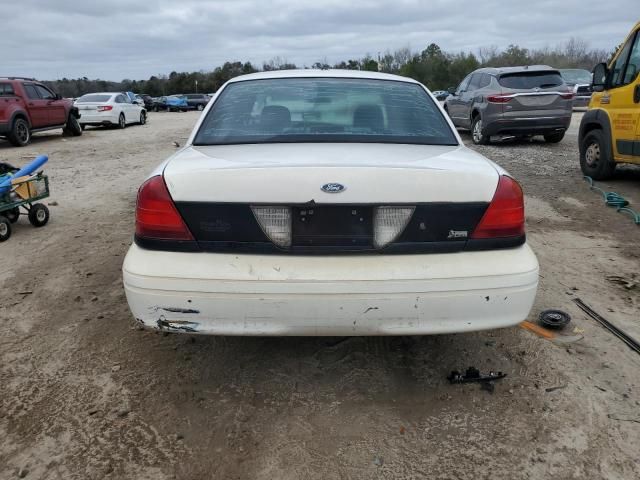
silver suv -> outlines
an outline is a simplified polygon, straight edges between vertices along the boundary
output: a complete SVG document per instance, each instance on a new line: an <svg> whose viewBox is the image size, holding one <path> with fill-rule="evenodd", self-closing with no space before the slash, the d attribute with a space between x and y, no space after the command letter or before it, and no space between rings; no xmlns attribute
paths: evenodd
<svg viewBox="0 0 640 480"><path fill-rule="evenodd" d="M573 92L566 84L558 70L547 66L533 66L478 69L467 76L458 87L449 89L451 95L446 99L444 107L456 127L471 129L473 142L477 144L488 144L492 136L530 137L534 135L543 135L547 142L556 143L562 140L571 120Z"/></svg>

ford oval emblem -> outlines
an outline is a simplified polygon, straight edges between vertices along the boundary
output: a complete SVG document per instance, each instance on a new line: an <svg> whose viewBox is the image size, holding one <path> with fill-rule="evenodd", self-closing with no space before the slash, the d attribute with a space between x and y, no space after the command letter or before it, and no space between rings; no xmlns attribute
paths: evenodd
<svg viewBox="0 0 640 480"><path fill-rule="evenodd" d="M327 193L339 193L345 190L346 188L345 186L339 183L327 183L327 184L322 185L321 190Z"/></svg>

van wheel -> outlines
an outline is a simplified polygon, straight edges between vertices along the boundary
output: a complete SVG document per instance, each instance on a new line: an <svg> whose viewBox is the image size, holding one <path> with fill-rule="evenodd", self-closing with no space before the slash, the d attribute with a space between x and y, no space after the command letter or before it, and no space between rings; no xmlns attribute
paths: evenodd
<svg viewBox="0 0 640 480"><path fill-rule="evenodd" d="M584 137L580 151L580 164L583 174L597 180L604 180L611 177L616 167L615 163L612 159L611 150L607 147L602 130L596 129L591 131Z"/></svg>
<svg viewBox="0 0 640 480"><path fill-rule="evenodd" d="M544 138L547 143L559 143L563 139L565 135L565 131L560 131L562 132L558 132L544 135Z"/></svg>
<svg viewBox="0 0 640 480"><path fill-rule="evenodd" d="M63 134L74 136L81 136L83 130L76 117L71 113L70 113L66 124L63 130Z"/></svg>
<svg viewBox="0 0 640 480"><path fill-rule="evenodd" d="M7 137L12 145L20 147L25 146L30 142L31 138L31 133L28 122L23 118L17 118L14 122L12 129Z"/></svg>
<svg viewBox="0 0 640 480"><path fill-rule="evenodd" d="M489 145L489 137L484 134L482 130L483 127L482 122L480 115L476 115L472 120L471 131L473 143L479 145Z"/></svg>

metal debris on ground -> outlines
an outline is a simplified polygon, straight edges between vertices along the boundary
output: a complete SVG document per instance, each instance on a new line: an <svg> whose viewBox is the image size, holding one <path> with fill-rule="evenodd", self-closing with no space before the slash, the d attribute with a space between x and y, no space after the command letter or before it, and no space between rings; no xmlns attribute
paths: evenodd
<svg viewBox="0 0 640 480"><path fill-rule="evenodd" d="M561 329L567 326L571 320L571 317L567 313L560 310L545 310L540 313L539 318L542 325L548 328L557 329Z"/></svg>
<svg viewBox="0 0 640 480"><path fill-rule="evenodd" d="M452 384L456 384L476 382L482 383L495 381L506 377L506 373L500 372L495 372L491 371L487 374L481 374L479 370L474 367L469 367L464 374L463 374L455 370L451 372L447 378Z"/></svg>
<svg viewBox="0 0 640 480"><path fill-rule="evenodd" d="M579 298L573 300L579 308L592 318L599 322L603 326L626 344L637 353L640 354L640 342L639 342L625 332L614 325L596 312Z"/></svg>

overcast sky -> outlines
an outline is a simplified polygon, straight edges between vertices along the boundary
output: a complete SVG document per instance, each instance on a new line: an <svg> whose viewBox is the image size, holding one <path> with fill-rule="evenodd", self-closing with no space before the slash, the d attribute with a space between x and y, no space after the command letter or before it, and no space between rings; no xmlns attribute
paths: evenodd
<svg viewBox="0 0 640 480"><path fill-rule="evenodd" d="M256 66L276 55L304 67L326 58L330 63L408 46L417 52L433 41L447 51L475 51L482 46L504 47L511 43L530 48L561 44L573 36L587 40L590 47L610 50L622 41L635 21L640 19L640 0L490 0L462 1L440 0L396 0L374 1L348 0L136 0L22 0L11 4L10 10L4 8L0 46L0 74L25 75L45 79L88 77L111 80L136 79L178 71L211 70L228 60L252 61Z"/></svg>

